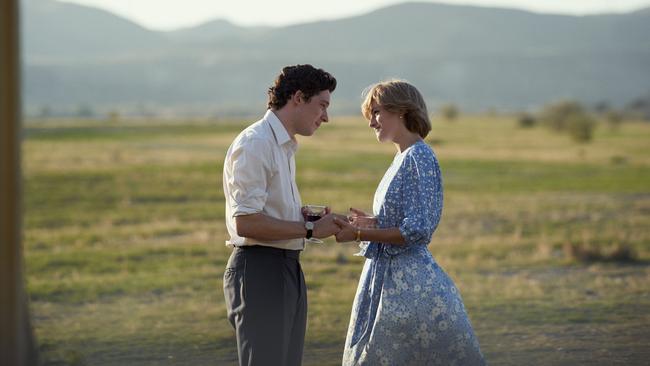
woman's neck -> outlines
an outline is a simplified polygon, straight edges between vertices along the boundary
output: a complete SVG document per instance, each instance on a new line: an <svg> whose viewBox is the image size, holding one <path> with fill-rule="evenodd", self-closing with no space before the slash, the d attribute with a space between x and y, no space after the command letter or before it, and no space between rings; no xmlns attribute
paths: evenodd
<svg viewBox="0 0 650 366"><path fill-rule="evenodd" d="M413 133L409 132L409 133L403 135L393 141L399 153L401 153L407 149L414 144L421 140L421 138L417 133Z"/></svg>

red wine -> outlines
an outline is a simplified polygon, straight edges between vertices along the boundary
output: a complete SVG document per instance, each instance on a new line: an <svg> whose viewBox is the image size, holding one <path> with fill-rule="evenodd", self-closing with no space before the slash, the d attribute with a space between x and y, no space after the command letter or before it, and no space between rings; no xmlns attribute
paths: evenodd
<svg viewBox="0 0 650 366"><path fill-rule="evenodd" d="M322 217L318 215L307 215L306 217L307 221L313 222L318 220Z"/></svg>

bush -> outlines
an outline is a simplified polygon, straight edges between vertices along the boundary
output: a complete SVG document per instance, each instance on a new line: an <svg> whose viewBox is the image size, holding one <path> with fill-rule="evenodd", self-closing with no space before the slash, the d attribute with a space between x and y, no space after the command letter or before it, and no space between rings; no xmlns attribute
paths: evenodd
<svg viewBox="0 0 650 366"><path fill-rule="evenodd" d="M453 104L449 103L450 104L445 104L440 107L440 112L443 117L449 121L453 121L454 120L458 117L459 113L459 111L457 107Z"/></svg>
<svg viewBox="0 0 650 366"><path fill-rule="evenodd" d="M80 104L77 108L76 113L75 113L77 117L84 118L90 118L94 117L95 114L93 109L92 108L89 104Z"/></svg>
<svg viewBox="0 0 650 366"><path fill-rule="evenodd" d="M568 122L571 116L578 115L584 115L586 114L583 107L579 102L567 100L548 105L540 112L540 120L547 126L553 130L560 132L568 130Z"/></svg>
<svg viewBox="0 0 650 366"><path fill-rule="evenodd" d="M616 244L606 249L597 246L585 244L565 243L563 246L563 251L566 257L575 261L589 263L600 262L633 263L638 261L638 254L633 248L626 244Z"/></svg>
<svg viewBox="0 0 650 366"><path fill-rule="evenodd" d="M589 142L593 137L593 131L596 125L594 118L588 114L579 102L567 100L548 105L540 112L540 121L553 130L557 132L566 132L576 141L582 143Z"/></svg>
<svg viewBox="0 0 650 366"><path fill-rule="evenodd" d="M108 114L107 117L109 122L112 123L117 123L120 119L121 117L119 112L115 110L111 110Z"/></svg>
<svg viewBox="0 0 650 366"><path fill-rule="evenodd" d="M566 121L569 134L576 142L583 143L589 142L593 136L593 131L596 124L593 118L586 114L575 114L568 117Z"/></svg>
<svg viewBox="0 0 650 366"><path fill-rule="evenodd" d="M624 110L625 114L634 118L638 118L643 119L650 120L650 95L649 95L638 98L627 105Z"/></svg>
<svg viewBox="0 0 650 366"><path fill-rule="evenodd" d="M623 114L619 111L614 110L610 110L605 113L605 118L611 130L618 130L620 126L623 122L624 118Z"/></svg>
<svg viewBox="0 0 650 366"><path fill-rule="evenodd" d="M526 113L522 113L518 118L518 125L523 128L530 128L535 126L537 122L536 118L530 114Z"/></svg>

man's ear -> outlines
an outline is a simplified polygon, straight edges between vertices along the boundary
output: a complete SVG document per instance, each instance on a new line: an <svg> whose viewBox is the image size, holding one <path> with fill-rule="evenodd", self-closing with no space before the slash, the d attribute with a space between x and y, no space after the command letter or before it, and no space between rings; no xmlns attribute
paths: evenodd
<svg viewBox="0 0 650 366"><path fill-rule="evenodd" d="M299 90L295 92L291 97L292 102L297 105L303 103L305 100L304 95L302 91Z"/></svg>

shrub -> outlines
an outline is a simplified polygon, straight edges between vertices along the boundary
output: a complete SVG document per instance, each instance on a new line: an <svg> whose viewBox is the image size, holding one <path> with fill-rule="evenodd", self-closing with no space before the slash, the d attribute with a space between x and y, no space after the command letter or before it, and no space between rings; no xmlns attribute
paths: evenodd
<svg viewBox="0 0 650 366"><path fill-rule="evenodd" d="M618 130L620 126L623 122L624 118L623 114L619 111L614 110L610 110L605 113L605 118L611 130Z"/></svg>
<svg viewBox="0 0 650 366"><path fill-rule="evenodd" d="M638 118L643 119L650 120L650 94L636 99L627 105L624 110L625 114L634 118Z"/></svg>
<svg viewBox="0 0 650 366"><path fill-rule="evenodd" d="M441 114L446 120L451 121L455 120L458 116L459 114L459 110L454 104L450 103L446 104L445 104L440 107L440 112Z"/></svg>
<svg viewBox="0 0 650 366"><path fill-rule="evenodd" d="M523 128L530 128L535 126L537 122L537 121L534 116L528 113L523 113L519 115L518 120L518 125Z"/></svg>
<svg viewBox="0 0 650 366"><path fill-rule="evenodd" d="M633 248L626 244L616 244L608 249L604 250L599 247L585 244L565 243L563 247L564 254L569 258L576 261L588 263L599 262L634 263L638 261L638 254Z"/></svg>
<svg viewBox="0 0 650 366"><path fill-rule="evenodd" d="M593 118L586 114L574 114L569 116L566 121L569 134L576 142L583 143L589 142L593 137L593 131L596 124Z"/></svg>
<svg viewBox="0 0 650 366"><path fill-rule="evenodd" d="M120 114L119 112L115 110L111 110L108 114L107 117L109 122L112 123L117 123L120 119Z"/></svg>
<svg viewBox="0 0 650 366"><path fill-rule="evenodd" d="M540 119L545 125L558 132L566 131L568 128L568 121L571 116L578 115L584 115L585 113L584 109L580 103L575 101L568 100L562 101L548 105L540 112Z"/></svg>
<svg viewBox="0 0 650 366"><path fill-rule="evenodd" d="M95 114L93 109L92 108L89 104L80 104L77 108L76 113L75 113L77 117L84 118L90 118L94 117Z"/></svg>
<svg viewBox="0 0 650 366"><path fill-rule="evenodd" d="M548 105L542 110L539 117L540 121L553 130L559 132L566 132L577 142L583 143L588 142L593 138L593 131L596 125L594 118L585 111L581 104L575 101L567 100Z"/></svg>

